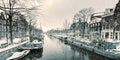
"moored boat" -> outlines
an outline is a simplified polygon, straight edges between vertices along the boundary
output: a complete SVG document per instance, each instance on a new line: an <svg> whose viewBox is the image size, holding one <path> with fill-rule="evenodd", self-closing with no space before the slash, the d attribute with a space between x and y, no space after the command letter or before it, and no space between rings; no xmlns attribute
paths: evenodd
<svg viewBox="0 0 120 60"><path fill-rule="evenodd" d="M20 47L22 49L28 49L32 50L35 49L39 49L43 48L43 46L44 42L42 41L35 40L32 42L30 42Z"/></svg>
<svg viewBox="0 0 120 60"><path fill-rule="evenodd" d="M5 60L17 60L22 58L27 55L30 51L31 50L23 50L23 51L12 53L14 54Z"/></svg>
<svg viewBox="0 0 120 60"><path fill-rule="evenodd" d="M32 34L34 35L30 35L30 41L27 43L21 46L19 46L19 49L31 49L29 50L39 49L43 48L44 40L44 35L42 34Z"/></svg>

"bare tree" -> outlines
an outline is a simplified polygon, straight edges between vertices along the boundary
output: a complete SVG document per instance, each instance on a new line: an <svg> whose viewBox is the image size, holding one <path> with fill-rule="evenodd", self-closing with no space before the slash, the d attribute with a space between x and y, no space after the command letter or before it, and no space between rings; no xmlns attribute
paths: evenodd
<svg viewBox="0 0 120 60"><path fill-rule="evenodd" d="M63 23L64 30L67 35L68 31L68 30L70 26L70 22L69 24L68 20L65 20L64 25Z"/></svg>
<svg viewBox="0 0 120 60"><path fill-rule="evenodd" d="M73 22L72 26L73 24L72 29L74 34L75 33L77 26L76 28L76 24L79 20L79 15L80 14L76 13L73 18ZM74 35L75 37L75 34Z"/></svg>
<svg viewBox="0 0 120 60"><path fill-rule="evenodd" d="M73 22L76 23L74 22L78 22L80 17L79 18L79 13L76 13L73 18Z"/></svg>
<svg viewBox="0 0 120 60"><path fill-rule="evenodd" d="M7 22L9 23L10 42L13 43L12 39L13 40L13 19L12 19L15 12L26 12L27 11L33 10L37 8L35 6L32 6L32 7L28 8L28 6L23 4L27 4L25 2L29 3L28 2L32 2L33 3L32 1L33 1L33 0L2 0L1 2L2 2L2 5L0 6L0 10L2 10L3 12L5 12L6 15L5 17L6 17L5 20L6 20L6 25L8 25ZM36 0L34 0L35 2ZM6 36L7 36L7 33ZM22 3L21 2L22 2ZM23 3L24 2L24 3ZM2 5L3 5L3 6ZM30 6L30 5L29 6Z"/></svg>
<svg viewBox="0 0 120 60"><path fill-rule="evenodd" d="M39 0L34 0L35 1L31 0L31 1L30 0L27 0L29 2L30 1L31 3L30 4L31 4L31 8L29 9L23 4L21 6L25 6L25 8L27 8L24 12L25 12L26 18L27 18L27 22L28 22L28 30L30 31L28 33L29 33L29 37L31 41L31 37L33 33L32 32L34 30L35 25L37 21L36 18L39 15L37 10L41 10L39 8L41 5L36 5L33 2L39 2L39 4L40 4L40 1ZM35 5L35 6L34 5Z"/></svg>
<svg viewBox="0 0 120 60"><path fill-rule="evenodd" d="M85 23L83 25L83 32L82 37L84 37L86 25L84 25L88 22L89 18L93 12L95 10L92 8L87 8L80 10L78 14L79 18L81 21L81 22Z"/></svg>
<svg viewBox="0 0 120 60"><path fill-rule="evenodd" d="M5 12L6 16L9 16L7 17L6 18L5 20L8 20L9 23L10 35L11 44L13 39L12 37L13 35L12 34L13 30L12 32L13 25L12 24L12 18L14 13L13 9L14 11L14 7L16 3L16 1L14 0L6 0L4 1L2 0L3 6L0 6L0 9ZM7 21L6 22L7 25ZM5 4L5 2L6 2L6 3ZM7 30L7 29L6 28L6 30ZM7 36L7 35L6 34L6 36Z"/></svg>

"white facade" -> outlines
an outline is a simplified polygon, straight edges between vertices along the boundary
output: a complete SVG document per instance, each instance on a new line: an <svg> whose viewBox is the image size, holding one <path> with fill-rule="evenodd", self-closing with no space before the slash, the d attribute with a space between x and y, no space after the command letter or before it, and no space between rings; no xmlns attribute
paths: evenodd
<svg viewBox="0 0 120 60"><path fill-rule="evenodd" d="M104 39L109 39L120 40L120 31L115 31L114 36L113 38L113 29L108 30L106 29L107 30L102 30L101 33L101 38Z"/></svg>
<svg viewBox="0 0 120 60"><path fill-rule="evenodd" d="M114 14L114 12L113 12L114 10L113 9L108 9L106 10L105 15L102 16L103 19L102 19L102 23L104 24L102 25L101 36L102 39L114 39L114 40L120 40L120 30L115 30L114 34L113 34L113 26L112 26L113 24L111 24L112 22L111 21L113 21L113 18L112 18ZM110 12L109 10L111 10ZM114 35L114 36L113 35Z"/></svg>

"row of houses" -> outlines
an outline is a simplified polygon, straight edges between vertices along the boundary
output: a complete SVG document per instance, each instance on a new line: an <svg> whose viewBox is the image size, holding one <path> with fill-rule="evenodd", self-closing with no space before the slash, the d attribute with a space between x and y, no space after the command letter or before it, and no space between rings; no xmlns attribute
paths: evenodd
<svg viewBox="0 0 120 60"><path fill-rule="evenodd" d="M100 38L105 39L109 39L120 40L120 25L116 22L115 21L114 15L115 9L111 8L109 8L105 9L105 12L103 12L93 13L90 18L90 22L83 22L80 20L76 22L75 22L71 25L70 30L71 30L75 33L78 33L75 35L83 36L84 34L84 37L90 38L94 38L99 39Z"/></svg>
<svg viewBox="0 0 120 60"><path fill-rule="evenodd" d="M105 42L101 44L100 48L101 47L105 49L117 49L115 48L119 49L120 47L120 25L115 19L115 14L114 16L115 9L111 8L109 8L105 9L105 12L103 12L93 13L90 17L90 22L83 22L79 19L78 21L73 23L71 26L69 31L75 33L72 35L79 36L85 38L87 38L91 40L92 41L96 40L99 44L100 39L101 40L104 41L105 39ZM96 46L98 45L97 43ZM119 17L118 19L120 19Z"/></svg>
<svg viewBox="0 0 120 60"><path fill-rule="evenodd" d="M90 24L89 27L90 31L89 29L90 33L88 34L90 34L90 38L98 38L107 39L111 39L120 40L120 28L119 30L120 26L116 23L113 21L115 21L114 18L114 9L109 8L104 11L106 12L99 13L95 13L91 16L91 20L89 24ZM116 28L114 27L116 26ZM115 28L115 31L114 29Z"/></svg>

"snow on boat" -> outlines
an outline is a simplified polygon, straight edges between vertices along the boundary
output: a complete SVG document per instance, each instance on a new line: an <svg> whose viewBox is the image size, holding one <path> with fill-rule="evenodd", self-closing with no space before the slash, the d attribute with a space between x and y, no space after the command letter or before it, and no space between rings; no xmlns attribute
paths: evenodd
<svg viewBox="0 0 120 60"><path fill-rule="evenodd" d="M20 52L15 52L13 55L6 59L7 60L17 60L24 57L25 56L31 51L29 50L24 50Z"/></svg>
<svg viewBox="0 0 120 60"><path fill-rule="evenodd" d="M32 42L30 42L20 47L22 49L28 49L32 50L35 49L39 49L43 48L43 46L44 42L42 41L35 40Z"/></svg>

